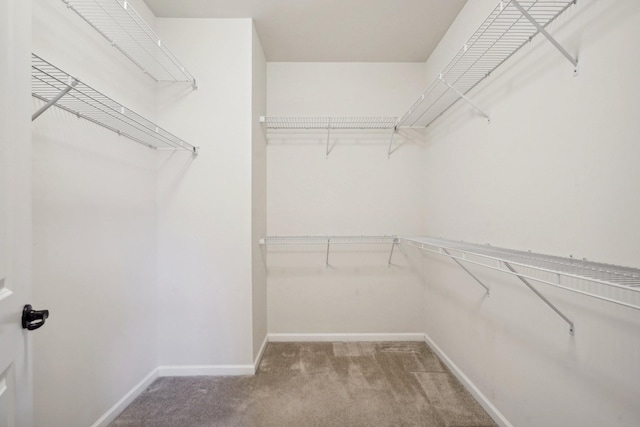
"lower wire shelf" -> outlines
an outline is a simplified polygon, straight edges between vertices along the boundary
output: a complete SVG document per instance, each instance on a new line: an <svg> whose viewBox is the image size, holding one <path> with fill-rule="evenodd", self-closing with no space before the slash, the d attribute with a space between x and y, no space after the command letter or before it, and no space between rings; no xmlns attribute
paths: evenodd
<svg viewBox="0 0 640 427"><path fill-rule="evenodd" d="M640 311L640 269L571 258L561 257L478 244L462 242L424 236L273 236L260 239L260 245L327 245L326 265L329 266L329 249L332 244L391 244L389 260L390 266L394 247L399 244L413 247L451 259L485 289L486 296L490 294L490 287L466 266L472 265L478 266L515 276L569 325L569 330L572 335L575 330L573 321L566 315L539 290L531 282L540 283L582 295Z"/></svg>
<svg viewBox="0 0 640 427"><path fill-rule="evenodd" d="M287 245L291 246L310 245L326 245L326 254L325 267L329 267L329 257L331 244L348 245L374 244L378 245L382 244L391 245L388 261L388 266L391 266L391 261L394 249L399 240L397 236L348 236L329 235L325 236L273 236L261 238L259 242L262 245Z"/></svg>

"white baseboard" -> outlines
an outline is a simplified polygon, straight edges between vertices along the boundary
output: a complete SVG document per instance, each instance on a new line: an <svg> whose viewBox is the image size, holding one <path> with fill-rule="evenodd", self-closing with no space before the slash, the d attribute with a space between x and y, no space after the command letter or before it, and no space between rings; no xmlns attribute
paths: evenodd
<svg viewBox="0 0 640 427"><path fill-rule="evenodd" d="M107 427L110 423L114 421L117 416L151 384L154 380L158 378L158 369L155 369L150 373L128 392L112 407L91 426L94 427Z"/></svg>
<svg viewBox="0 0 640 427"><path fill-rule="evenodd" d="M269 341L269 337L267 334L264 339L260 349L254 361L254 374L256 372L264 354L264 352Z"/></svg>
<svg viewBox="0 0 640 427"><path fill-rule="evenodd" d="M158 366L158 372L160 377L198 376L230 376L251 375L255 375L255 369L253 365L248 364L246 365L180 365Z"/></svg>
<svg viewBox="0 0 640 427"><path fill-rule="evenodd" d="M478 388L457 366L431 339L427 334L424 334L424 339L429 346L446 365L454 375L463 385L500 427L514 427L506 418L493 404Z"/></svg>
<svg viewBox="0 0 640 427"><path fill-rule="evenodd" d="M373 341L415 341L424 342L425 337L423 333L337 333L315 334L291 333L273 333L268 335L269 342L330 342L334 341L338 342Z"/></svg>

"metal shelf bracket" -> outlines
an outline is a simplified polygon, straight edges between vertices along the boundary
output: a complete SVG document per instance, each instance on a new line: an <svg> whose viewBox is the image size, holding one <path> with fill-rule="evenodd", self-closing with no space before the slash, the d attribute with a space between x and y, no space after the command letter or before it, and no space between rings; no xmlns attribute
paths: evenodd
<svg viewBox="0 0 640 427"><path fill-rule="evenodd" d="M327 243L326 258L325 268L328 268L329 266L329 256L330 244L331 240L329 239L327 239Z"/></svg>
<svg viewBox="0 0 640 427"><path fill-rule="evenodd" d="M578 60L571 55L554 37L549 34L543 26L538 23L536 19L530 14L527 11L519 2L521 0L510 0L514 6L531 24L535 26L538 31L573 65L574 69L574 75L578 75ZM574 0L574 5L576 1Z"/></svg>
<svg viewBox="0 0 640 427"><path fill-rule="evenodd" d="M553 304L541 293L527 280L519 273L506 261L501 262L521 281L530 289L557 314L566 322L569 324L569 333L574 336L575 330L574 323L565 315Z"/></svg>
<svg viewBox="0 0 640 427"><path fill-rule="evenodd" d="M454 257L444 248L440 248L440 250L450 258L460 267L470 276L481 286L485 289L486 293L486 297L490 295L490 289L480 280L463 265L459 260Z"/></svg>
<svg viewBox="0 0 640 427"><path fill-rule="evenodd" d="M70 91L78 84L78 80L72 78L72 80L65 89L61 90L59 94L50 100L43 106L32 115L32 122L36 119L43 113L47 110L57 102Z"/></svg>
<svg viewBox="0 0 640 427"><path fill-rule="evenodd" d="M330 147L330 143L331 125L331 118L328 119L327 129L327 133L326 150L326 158L327 160L331 151Z"/></svg>
<svg viewBox="0 0 640 427"><path fill-rule="evenodd" d="M391 132L391 134L388 151L388 158L389 160L392 153L392 146L394 138L395 132L397 131L397 127L394 127Z"/></svg>
<svg viewBox="0 0 640 427"><path fill-rule="evenodd" d="M395 237L392 243L389 257L388 262L388 266L390 269L391 265L391 262L395 246L399 241L399 239Z"/></svg>
<svg viewBox="0 0 640 427"><path fill-rule="evenodd" d="M490 124L491 119L489 114L485 112L472 101L465 95L459 91L443 78L442 74L439 75L439 80L448 87L448 89L452 90L458 97L462 99L470 105L477 111L487 119Z"/></svg>

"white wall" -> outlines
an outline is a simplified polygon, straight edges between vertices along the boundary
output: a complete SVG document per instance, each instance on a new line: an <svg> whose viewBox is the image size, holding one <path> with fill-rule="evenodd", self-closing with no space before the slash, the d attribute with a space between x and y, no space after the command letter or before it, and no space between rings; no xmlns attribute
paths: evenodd
<svg viewBox="0 0 640 427"><path fill-rule="evenodd" d="M201 147L197 158L167 154L159 161L158 210L158 275L159 309L158 332L160 365L179 373L181 367L198 365L202 368L200 373L216 373L220 365L253 365L252 297L252 23L250 19L226 20L204 19L158 19L159 33L198 81L197 91L172 85L162 88L158 96L158 118L192 144Z"/></svg>
<svg viewBox="0 0 640 427"><path fill-rule="evenodd" d="M267 290L266 259L259 244L259 239L267 234L267 188L266 157L267 153L265 136L259 121L260 116L266 115L266 91L267 63L261 42L254 26L253 28L252 43L253 56L252 61L252 190L252 235L251 239L252 251L252 280L253 294L252 301L253 341L253 357L255 361L258 356L261 348L267 336Z"/></svg>
<svg viewBox="0 0 640 427"><path fill-rule="evenodd" d="M637 75L640 60L629 48L631 40L640 40L640 3L630 0L611 2L580 1L550 26L550 32L573 53L579 53L580 75L573 78L571 64L541 37L534 40L471 93L472 100L490 111L493 123L489 124L461 103L432 125L424 153L424 177L425 228L429 235L560 255L638 267L640 198L633 187L640 177L636 162L640 155L639 137L640 85ZM568 326L516 279L471 267L492 289L491 297L484 299L482 289L450 261L424 255L426 291L425 328L431 338L515 426L564 426L639 425L640 415L635 397L639 391L640 366L638 362L640 313L540 285L540 289L577 324L575 337L568 334ZM434 77L496 4L495 0L468 3L427 65L429 77Z"/></svg>
<svg viewBox="0 0 640 427"><path fill-rule="evenodd" d="M33 251L34 307L50 309L51 316L44 328L33 333L34 347L35 425L84 426L92 424L157 366L156 329L156 220L155 216L156 176L156 152L112 132L53 107L33 122ZM33 52L152 120L155 113L155 83L144 74L60 1L33 1ZM31 107L34 112L42 103L34 99ZM138 1L135 6L143 11L145 5Z"/></svg>
<svg viewBox="0 0 640 427"><path fill-rule="evenodd" d="M408 138L396 137L396 144L405 143L388 159L389 132L340 134L336 132L331 140L333 149L326 159L326 133L270 134L267 166L268 210L268 235L386 235L421 232L423 223L422 198L425 189L421 146ZM366 247L332 248L330 256L330 268L325 268L325 247L268 247L268 321L270 333L397 333L422 331L421 319L423 288L418 278L412 274L401 254L396 252L391 269L386 266L390 248L387 244ZM326 63L268 63L268 116L401 116L425 85L424 64Z"/></svg>

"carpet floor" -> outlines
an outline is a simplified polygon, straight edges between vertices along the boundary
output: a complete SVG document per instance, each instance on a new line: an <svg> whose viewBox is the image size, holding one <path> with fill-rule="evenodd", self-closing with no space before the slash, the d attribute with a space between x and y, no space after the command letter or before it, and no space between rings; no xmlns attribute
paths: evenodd
<svg viewBox="0 0 640 427"><path fill-rule="evenodd" d="M233 377L167 377L156 379L110 426L195 427L233 426L242 427L303 427L374 426L379 427L418 426L441 427L494 427L495 423L425 344L416 342L335 342L331 343L268 343L256 376Z"/></svg>

